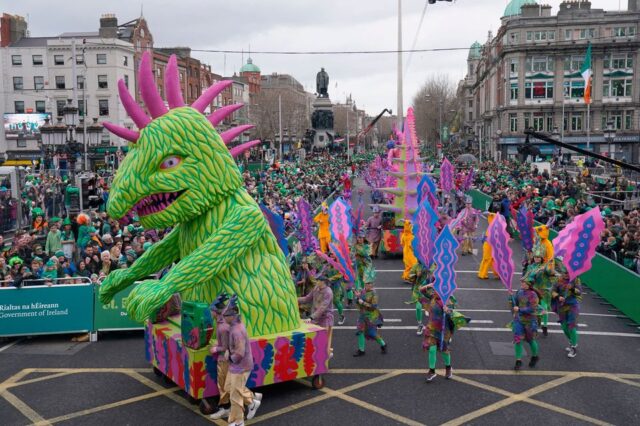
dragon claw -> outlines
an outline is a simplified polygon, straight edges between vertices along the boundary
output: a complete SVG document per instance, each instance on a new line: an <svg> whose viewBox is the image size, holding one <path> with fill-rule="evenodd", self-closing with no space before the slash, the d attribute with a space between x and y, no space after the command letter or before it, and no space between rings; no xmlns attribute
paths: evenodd
<svg viewBox="0 0 640 426"><path fill-rule="evenodd" d="M148 280L137 285L132 291L127 299L127 310L131 318L136 321L142 322L149 318L155 311L163 306L172 296L173 292L166 284L156 280Z"/></svg>

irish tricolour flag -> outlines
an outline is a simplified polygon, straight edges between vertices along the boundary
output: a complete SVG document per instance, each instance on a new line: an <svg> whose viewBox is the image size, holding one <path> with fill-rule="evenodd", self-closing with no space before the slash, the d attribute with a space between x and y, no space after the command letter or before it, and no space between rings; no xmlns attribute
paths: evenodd
<svg viewBox="0 0 640 426"><path fill-rule="evenodd" d="M589 43L588 47L582 68L581 73L585 81L584 100L586 104L590 104L591 102L592 81L591 52L591 43Z"/></svg>

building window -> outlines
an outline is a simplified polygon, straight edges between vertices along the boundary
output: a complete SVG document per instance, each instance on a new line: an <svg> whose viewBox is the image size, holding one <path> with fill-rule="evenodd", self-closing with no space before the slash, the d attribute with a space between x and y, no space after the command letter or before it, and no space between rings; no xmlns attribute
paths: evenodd
<svg viewBox="0 0 640 426"><path fill-rule="evenodd" d="M528 57L526 60L526 72L546 72L554 70L554 58L550 56L541 56L539 57Z"/></svg>
<svg viewBox="0 0 640 426"><path fill-rule="evenodd" d="M85 77L80 75L76 77L78 78L77 79L76 83L77 85L77 89L84 89Z"/></svg>
<svg viewBox="0 0 640 426"><path fill-rule="evenodd" d="M571 56L569 57L565 57L563 63L564 61L564 71L567 72L572 72L579 71L581 70L584 63L584 56Z"/></svg>
<svg viewBox="0 0 640 426"><path fill-rule="evenodd" d="M573 32L573 30L571 29L565 29L565 33L564 39L567 40L572 40Z"/></svg>
<svg viewBox="0 0 640 426"><path fill-rule="evenodd" d="M42 76L34 76L34 89L37 90L43 90L44 88L44 77Z"/></svg>
<svg viewBox="0 0 640 426"><path fill-rule="evenodd" d="M519 39L519 33L517 32L512 32L510 35L511 44L512 43L518 43Z"/></svg>
<svg viewBox="0 0 640 426"><path fill-rule="evenodd" d="M63 111L66 105L66 101L64 100L56 100L56 112L57 116L62 117L63 115Z"/></svg>
<svg viewBox="0 0 640 426"><path fill-rule="evenodd" d="M107 55L105 54L97 54L96 57L97 63L98 65L102 65L107 64Z"/></svg>
<svg viewBox="0 0 640 426"><path fill-rule="evenodd" d="M555 40L555 31L527 31L526 34L526 40L529 41L540 41Z"/></svg>
<svg viewBox="0 0 640 426"><path fill-rule="evenodd" d="M533 126L534 131L544 131L544 117L542 113L533 113L533 123L532 128Z"/></svg>
<svg viewBox="0 0 640 426"><path fill-rule="evenodd" d="M65 77L63 76L55 76L56 89L64 89L66 88L65 81Z"/></svg>
<svg viewBox="0 0 640 426"><path fill-rule="evenodd" d="M613 38L614 37L631 37L635 36L636 32L636 28L634 27L614 27L612 31Z"/></svg>
<svg viewBox="0 0 640 426"><path fill-rule="evenodd" d="M553 113L545 113L546 129L549 132L553 132L553 126L554 128L553 121Z"/></svg>
<svg viewBox="0 0 640 426"><path fill-rule="evenodd" d="M33 65L40 66L38 65L43 65L43 56L41 55L32 55L32 61Z"/></svg>
<svg viewBox="0 0 640 426"><path fill-rule="evenodd" d="M603 97L632 97L632 78L620 79L611 79L605 78L603 81Z"/></svg>
<svg viewBox="0 0 640 426"><path fill-rule="evenodd" d="M571 131L579 131L583 130L583 113L572 113L571 116Z"/></svg>
<svg viewBox="0 0 640 426"><path fill-rule="evenodd" d="M108 87L107 75L98 75L98 88L101 89L107 89Z"/></svg>
<svg viewBox="0 0 640 426"><path fill-rule="evenodd" d="M625 112L625 127L624 125L625 130L633 130L634 128L634 112L633 110L629 110Z"/></svg>
<svg viewBox="0 0 640 426"><path fill-rule="evenodd" d="M126 66L124 67L128 66L128 56L124 55L126 56L123 56L123 66Z"/></svg>
<svg viewBox="0 0 640 426"><path fill-rule="evenodd" d="M14 101L14 109L15 113L25 113L25 108L24 101Z"/></svg>
<svg viewBox="0 0 640 426"><path fill-rule="evenodd" d="M525 99L553 99L553 81L531 81L529 82L525 82Z"/></svg>
<svg viewBox="0 0 640 426"><path fill-rule="evenodd" d="M510 92L510 100L517 100L518 98L519 90L518 83L511 83Z"/></svg>
<svg viewBox="0 0 640 426"><path fill-rule="evenodd" d="M54 55L54 65L64 65L64 59L63 55Z"/></svg>
<svg viewBox="0 0 640 426"><path fill-rule="evenodd" d="M84 100L78 100L78 104L79 116L81 117L85 117L85 113Z"/></svg>
<svg viewBox="0 0 640 426"><path fill-rule="evenodd" d="M580 29L579 38L582 39L591 39L596 37L596 31L593 27L588 29Z"/></svg>
<svg viewBox="0 0 640 426"><path fill-rule="evenodd" d="M108 99L101 99L97 102L99 102L99 115L102 116L108 116L109 114L109 106Z"/></svg>
<svg viewBox="0 0 640 426"><path fill-rule="evenodd" d="M564 91L564 97L565 99L569 98L573 99L584 98L584 93L585 83L583 79L564 81L563 85Z"/></svg>
<svg viewBox="0 0 640 426"><path fill-rule="evenodd" d="M75 62L76 60L76 64L84 64L84 55L82 54L77 54L76 57Z"/></svg>
<svg viewBox="0 0 640 426"><path fill-rule="evenodd" d="M518 131L518 121L517 114L515 113L511 113L509 114L510 126L510 130L513 134L514 133Z"/></svg>
<svg viewBox="0 0 640 426"><path fill-rule="evenodd" d="M620 111L612 111L602 115L602 129L606 128L609 122L611 122L615 130L621 130L623 122L623 113ZM632 114L631 119L632 121Z"/></svg>
<svg viewBox="0 0 640 426"><path fill-rule="evenodd" d="M22 64L22 59L21 55L12 55L11 57L12 61L12 65L17 66L23 65Z"/></svg>
<svg viewBox="0 0 640 426"><path fill-rule="evenodd" d="M129 77L128 75L124 75L124 82L126 87L129 88Z"/></svg>
<svg viewBox="0 0 640 426"><path fill-rule="evenodd" d="M511 59L510 63L509 68L510 73L517 73L518 71L518 59Z"/></svg>
<svg viewBox="0 0 640 426"><path fill-rule="evenodd" d="M37 113L45 113L46 106L45 105L45 101L41 100L36 100L35 103L35 109Z"/></svg>
<svg viewBox="0 0 640 426"><path fill-rule="evenodd" d="M620 54L618 55L606 55L603 61L603 67L606 69L633 69L633 54Z"/></svg>
<svg viewBox="0 0 640 426"><path fill-rule="evenodd" d="M23 77L13 77L13 86L14 90L23 90L24 88L23 81Z"/></svg>

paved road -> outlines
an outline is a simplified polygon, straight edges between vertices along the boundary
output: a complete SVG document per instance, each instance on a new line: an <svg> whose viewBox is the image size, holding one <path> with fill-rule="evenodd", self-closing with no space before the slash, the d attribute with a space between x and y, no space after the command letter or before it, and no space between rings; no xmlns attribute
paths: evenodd
<svg viewBox="0 0 640 426"><path fill-rule="evenodd" d="M454 380L446 380L440 376L430 385L425 382L427 356L421 349L421 338L415 335L414 308L407 304L411 291L400 279L402 263L399 259L382 259L375 262L378 272L377 288L386 323L381 332L389 347L388 354L382 355L374 344L368 343L366 356L357 359L350 356L357 346L354 331L356 311L348 311L346 325L336 328L334 335L335 356L323 390L312 390L306 380L265 387L263 404L253 422L268 425L306 425L351 424L363 425L474 424L492 425L516 421L520 424L640 424L640 336L590 293L585 296L579 330L581 334L578 356L572 360L565 356L566 341L557 325L551 325L550 336L540 339L541 359L536 370L511 371L514 361L510 331L504 326L510 321L505 292L497 280L481 281L474 276L480 258L468 256L459 260L457 296L461 310L473 321L455 335L452 350ZM71 343L67 336L4 342L0 348L0 417L6 425L38 424L174 424L179 423L204 424L211 423L183 398L182 393L154 376L144 359L142 334L138 332L103 334L98 343ZM514 253L519 254L521 249L514 245Z"/></svg>

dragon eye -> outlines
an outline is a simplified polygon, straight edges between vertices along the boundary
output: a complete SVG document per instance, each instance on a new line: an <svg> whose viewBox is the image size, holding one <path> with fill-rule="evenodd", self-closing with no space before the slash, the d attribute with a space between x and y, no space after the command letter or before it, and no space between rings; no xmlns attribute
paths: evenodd
<svg viewBox="0 0 640 426"><path fill-rule="evenodd" d="M171 169L176 167L182 162L182 158L177 156L169 156L164 159L160 166L160 169L164 170Z"/></svg>

